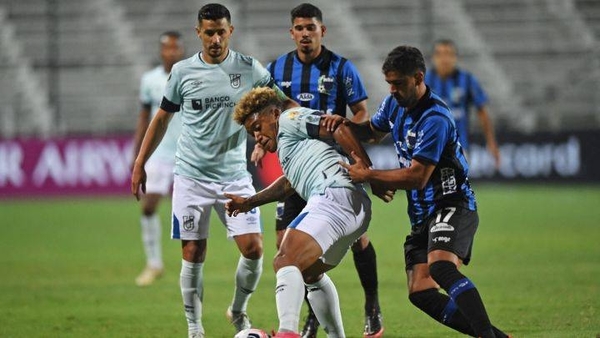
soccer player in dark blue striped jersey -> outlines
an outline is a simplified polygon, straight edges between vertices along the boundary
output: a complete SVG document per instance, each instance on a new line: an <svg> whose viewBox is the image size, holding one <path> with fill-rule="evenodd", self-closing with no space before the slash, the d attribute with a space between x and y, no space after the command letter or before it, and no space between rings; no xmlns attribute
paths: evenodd
<svg viewBox="0 0 600 338"><path fill-rule="evenodd" d="M400 46L390 52L383 65L383 72L391 91L369 123L354 125L358 134L364 139L379 140L387 134L391 133L398 156L400 169L377 170L370 167L353 154L356 163L352 165L344 164L354 182L370 182L380 184L389 189L406 189L409 216L412 228L404 243L404 249L410 302L439 322L462 333L478 337L507 337L504 333L492 326L479 293L472 281L458 270L461 265L469 263L474 236L478 226L478 217L475 197L468 180L468 165L458 138L455 123L449 108L424 82L426 68L422 54L416 47ZM445 290L446 294L438 292L439 287Z"/></svg>
<svg viewBox="0 0 600 338"><path fill-rule="evenodd" d="M468 71L457 67L457 49L453 40L443 39L434 43L432 59L433 69L426 73L425 82L434 92L438 94L449 107L454 117L459 138L463 150L468 153L469 145L469 113L473 105L476 109L477 113L486 141L487 147L495 162L496 168L500 167L500 154L494 133L494 129L486 106L488 102L487 96L476 77Z"/></svg>
<svg viewBox="0 0 600 338"><path fill-rule="evenodd" d="M326 33L326 27L323 23L321 10L312 4L304 3L294 8L291 12L292 26L290 30L291 38L296 42L296 49L279 57L267 67L276 83L283 92L302 106L328 113L346 117L346 110L348 106L353 114L352 122L361 123L368 121L369 115L367 109L367 94L359 74L352 62L326 48L321 42ZM365 320L364 337L377 337L383 332L382 319L378 298L378 285L375 250L365 233L352 247L354 262L365 293ZM298 194L294 194L279 205L276 226L278 248L287 227L300 213L307 203ZM310 308L302 333L303 337L314 337L317 331L318 321Z"/></svg>

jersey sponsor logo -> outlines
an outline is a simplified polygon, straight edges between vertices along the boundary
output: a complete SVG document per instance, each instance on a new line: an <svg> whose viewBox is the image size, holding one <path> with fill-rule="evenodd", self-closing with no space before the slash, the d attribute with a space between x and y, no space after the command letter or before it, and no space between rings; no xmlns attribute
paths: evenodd
<svg viewBox="0 0 600 338"><path fill-rule="evenodd" d="M229 96L221 96L219 97L215 97L205 98L204 101L204 105L206 109L211 109L230 108L234 107L237 103L233 102Z"/></svg>
<svg viewBox="0 0 600 338"><path fill-rule="evenodd" d="M202 100L196 100L196 99L191 101L192 104L192 108L195 110L202 110L203 106L202 104Z"/></svg>
<svg viewBox="0 0 600 338"><path fill-rule="evenodd" d="M454 227L446 223L438 223L431 227L430 231L431 233L438 232L451 232L455 230Z"/></svg>
<svg viewBox="0 0 600 338"><path fill-rule="evenodd" d="M448 243L452 240L451 239L450 237L439 236L432 239L433 242L436 243L441 242Z"/></svg>
<svg viewBox="0 0 600 338"><path fill-rule="evenodd" d="M451 100L453 105L460 105L461 102L464 95L464 92L462 88L458 87L454 87L450 95L451 96Z"/></svg>
<svg viewBox="0 0 600 338"><path fill-rule="evenodd" d="M292 84L292 82L290 81L283 81L279 84L281 84L281 87L288 88L290 88Z"/></svg>
<svg viewBox="0 0 600 338"><path fill-rule="evenodd" d="M442 168L440 171L441 175L442 187L443 192L442 190L443 195L451 194L456 192L457 190L457 184L454 169L450 168Z"/></svg>
<svg viewBox="0 0 600 338"><path fill-rule="evenodd" d="M409 129L405 138L405 142L406 144L408 149L413 149L415 145L416 141L416 137L417 135L414 131L410 130Z"/></svg>
<svg viewBox="0 0 600 338"><path fill-rule="evenodd" d="M301 93L297 95L297 99L304 102L308 102L314 99L315 96L311 93Z"/></svg>
<svg viewBox="0 0 600 338"><path fill-rule="evenodd" d="M229 74L231 87L235 89L237 89L240 87L241 83L241 74Z"/></svg>
<svg viewBox="0 0 600 338"><path fill-rule="evenodd" d="M186 231L190 231L194 229L194 216L183 216L183 229Z"/></svg>
<svg viewBox="0 0 600 338"><path fill-rule="evenodd" d="M329 76L323 75L321 75L318 80L318 91L319 93L329 95L333 89L334 85L334 78Z"/></svg>

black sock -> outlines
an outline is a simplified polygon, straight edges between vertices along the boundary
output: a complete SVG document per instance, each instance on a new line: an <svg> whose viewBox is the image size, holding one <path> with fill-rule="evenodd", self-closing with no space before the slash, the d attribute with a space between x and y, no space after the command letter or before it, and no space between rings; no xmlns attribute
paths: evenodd
<svg viewBox="0 0 600 338"><path fill-rule="evenodd" d="M370 241L364 250L357 252L353 252L354 263L365 294L365 312L370 314L373 310L380 311L378 296L378 279L377 274L376 253Z"/></svg>
<svg viewBox="0 0 600 338"><path fill-rule="evenodd" d="M441 293L436 289L433 288L409 294L409 298L411 303L437 321L455 330L467 335L476 336L469 322L460 311L457 311L457 306L449 297Z"/></svg>
<svg viewBox="0 0 600 338"><path fill-rule="evenodd" d="M460 273L454 263L447 261L439 261L430 265L430 273L433 279L447 292L449 296L456 304L460 311L470 323L476 335L476 336L485 338L489 337L494 338L495 336L488 316L479 293L472 282L466 277Z"/></svg>

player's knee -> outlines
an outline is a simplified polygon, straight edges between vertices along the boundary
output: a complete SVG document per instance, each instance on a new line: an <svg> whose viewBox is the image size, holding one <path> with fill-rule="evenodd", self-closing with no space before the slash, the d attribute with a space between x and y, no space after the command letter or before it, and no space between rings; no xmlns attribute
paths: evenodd
<svg viewBox="0 0 600 338"><path fill-rule="evenodd" d="M369 237L365 234L363 234L351 247L352 252L355 253L359 253L363 251L369 246L370 242Z"/></svg>
<svg viewBox="0 0 600 338"><path fill-rule="evenodd" d="M429 265L429 271L431 276L435 282L439 284L442 288L446 289L456 280L460 279L461 275L458 271L457 266L453 263L449 261L437 261Z"/></svg>
<svg viewBox="0 0 600 338"><path fill-rule="evenodd" d="M142 214L147 217L152 216L155 214L156 210L157 209L153 206L144 206L142 209Z"/></svg>
<svg viewBox="0 0 600 338"><path fill-rule="evenodd" d="M428 289L409 293L408 297L410 302L415 306L420 309L425 308L435 297L438 292L438 290L434 288L430 288Z"/></svg>
<svg viewBox="0 0 600 338"><path fill-rule="evenodd" d="M254 242L244 247L241 251L242 256L248 259L254 260L258 259L262 257L263 253L262 243L258 242Z"/></svg>
<svg viewBox="0 0 600 338"><path fill-rule="evenodd" d="M278 252L273 261L273 268L275 273L285 266L297 266L293 260L291 260L289 256L282 254Z"/></svg>
<svg viewBox="0 0 600 338"><path fill-rule="evenodd" d="M323 276L323 274L304 274L303 272L303 277L305 284L313 284L319 281Z"/></svg>

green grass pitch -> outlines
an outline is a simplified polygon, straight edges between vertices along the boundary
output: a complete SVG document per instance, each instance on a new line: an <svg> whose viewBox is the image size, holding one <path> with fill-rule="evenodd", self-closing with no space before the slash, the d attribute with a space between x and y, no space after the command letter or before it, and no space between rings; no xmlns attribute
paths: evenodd
<svg viewBox="0 0 600 338"><path fill-rule="evenodd" d="M187 334L178 285L180 262L179 242L169 240L169 200L161 207L166 275L151 287L137 288L133 280L144 264L138 223L138 206L133 197L0 201L0 337L183 337ZM475 184L480 212L480 224L471 265L462 269L479 288L494 324L517 337L598 337L600 333L600 187L493 185ZM386 329L386 337L460 337L410 305L406 293L402 245L409 228L404 195L400 192L392 204L374 203L374 216L369 232L378 254L380 296ZM233 243L226 240L223 227L216 221L212 224L205 270L205 296L203 321L208 337L232 337L234 333L223 315L232 297L234 271L238 255ZM258 289L250 301L249 313L256 327L268 330L277 327L271 259L275 253L273 227L274 204L261 208L265 234L265 256L264 273ZM350 256L346 258L330 275L338 287L347 337L361 337L363 294Z"/></svg>

